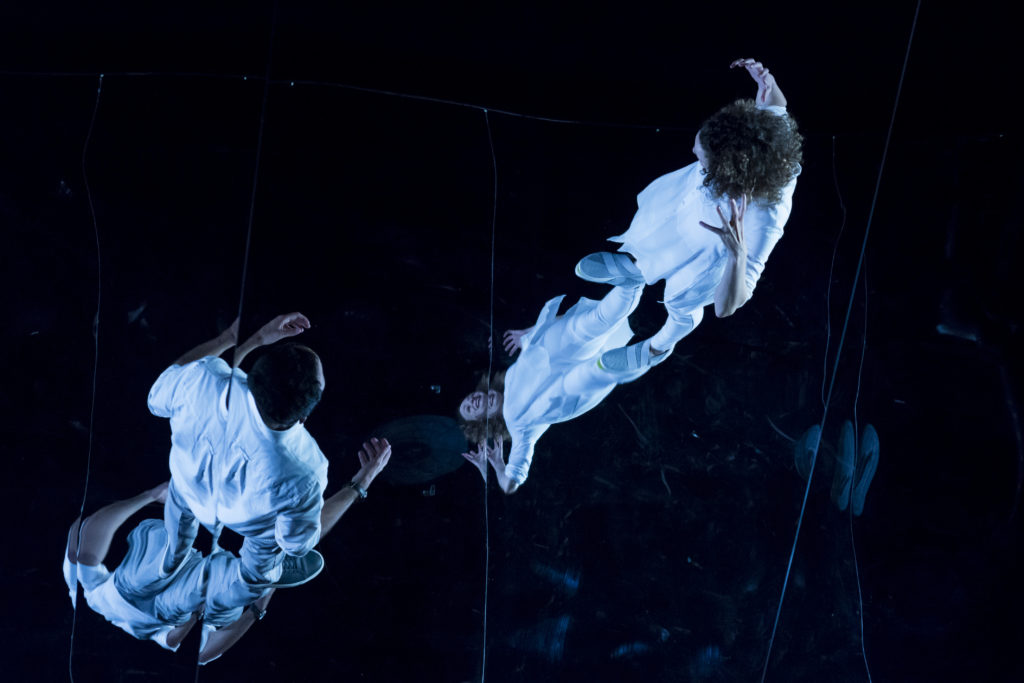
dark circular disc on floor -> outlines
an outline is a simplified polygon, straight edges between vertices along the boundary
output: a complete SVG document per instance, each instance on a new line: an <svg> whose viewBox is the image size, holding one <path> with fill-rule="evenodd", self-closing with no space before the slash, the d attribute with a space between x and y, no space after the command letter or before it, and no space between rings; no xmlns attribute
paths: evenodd
<svg viewBox="0 0 1024 683"><path fill-rule="evenodd" d="M372 435L387 438L393 448L393 454L389 463L380 475L384 480L397 485L420 484L432 481L455 470L466 462L461 454L467 450L467 441L453 418L433 415L422 415L400 418L384 424L371 431Z"/></svg>

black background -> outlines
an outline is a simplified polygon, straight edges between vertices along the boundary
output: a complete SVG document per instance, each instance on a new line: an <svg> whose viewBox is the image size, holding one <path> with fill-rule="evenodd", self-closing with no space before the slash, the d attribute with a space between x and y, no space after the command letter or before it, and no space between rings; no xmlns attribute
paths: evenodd
<svg viewBox="0 0 1024 683"><path fill-rule="evenodd" d="M8 540L2 570L4 680L67 680L69 664L76 681L195 680L196 632L175 655L130 638L84 608L73 617L58 568L67 528L86 496L86 512L166 479L167 425L145 410L147 387L173 358L227 326L238 309L245 262L243 336L277 313L301 309L314 323L303 339L322 355L329 388L308 426L331 461L331 493L357 469L355 450L382 423L417 415L450 415L487 365L494 174L489 133L498 170L493 279L494 331L531 325L543 302L556 295L600 297L604 289L573 277L574 263L629 226L637 193L653 178L692 162L692 137L705 117L733 98L754 95L752 80L727 66L735 57L756 56L773 70L805 137L805 161L789 222L751 301L731 319L710 316L661 366L570 424L556 425L540 440L529 483L508 499L466 465L414 483L379 482L321 546L328 568L309 585L277 594L265 619L222 659L198 671L201 681L471 681L558 681L749 681L761 677L805 487L794 467L791 440L821 419L837 346L846 329L818 460L767 675L777 681L867 681L861 645L861 590L865 650L873 681L1020 681L1020 484L1024 459L1019 424L1021 304L1015 270L1019 244L1020 145L1011 18L976 4L945 8L926 2L919 17L882 180L875 190L915 10L912 2L654 5L420 7L245 3L35 3L0 9L0 216L3 284L10 300L3 338L3 494ZM861 518L838 512L828 498L841 421L855 418L880 433L881 461ZM663 322L659 285L650 289L631 323L643 339ZM249 249L246 244L268 59L270 72ZM97 292L100 296L95 412L90 431ZM870 219L865 262L845 327L860 249ZM101 73L105 74L84 166L82 157Z"/></svg>

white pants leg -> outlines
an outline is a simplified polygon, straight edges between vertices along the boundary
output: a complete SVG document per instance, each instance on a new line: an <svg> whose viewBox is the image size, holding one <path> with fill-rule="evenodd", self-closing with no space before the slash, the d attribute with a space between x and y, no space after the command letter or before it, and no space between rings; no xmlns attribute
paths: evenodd
<svg viewBox="0 0 1024 683"><path fill-rule="evenodd" d="M668 313L668 319L662 328L651 339L651 346L660 351L670 351L676 343L693 331L703 318L703 307L692 309L679 309L672 306L671 302L666 302L665 306Z"/></svg>
<svg viewBox="0 0 1024 683"><path fill-rule="evenodd" d="M644 286L634 288L618 287L612 288L599 303L597 307L583 315L575 316L568 320L569 332L579 339L589 340L595 338L605 333L635 310L639 303Z"/></svg>
<svg viewBox="0 0 1024 683"><path fill-rule="evenodd" d="M164 524L166 532L166 545L160 570L162 576L169 576L176 571L191 549L198 533L199 523L197 519L180 496L172 480L168 488L166 500L164 507Z"/></svg>

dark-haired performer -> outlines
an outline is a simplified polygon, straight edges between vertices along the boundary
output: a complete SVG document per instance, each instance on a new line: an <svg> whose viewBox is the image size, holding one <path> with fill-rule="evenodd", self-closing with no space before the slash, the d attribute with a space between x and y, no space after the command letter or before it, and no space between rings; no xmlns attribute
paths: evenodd
<svg viewBox="0 0 1024 683"><path fill-rule="evenodd" d="M239 581L206 597L205 627L219 628L236 620L244 607L262 596L268 585L280 581L285 555L304 557L318 543L323 492L327 482L327 460L303 424L319 400L325 384L320 358L308 347L290 344L270 349L257 360L248 375L236 368L253 349L300 334L311 326L308 319L299 312L279 316L261 328L235 351L235 372L218 356L236 344L238 323L177 359L156 381L147 398L152 414L170 419L172 442L170 458L171 481L165 505L167 544L162 566L164 576L177 571L193 544L200 522L217 536L222 524L245 537L240 556ZM362 497L369 482L356 477L349 486Z"/></svg>
<svg viewBox="0 0 1024 683"><path fill-rule="evenodd" d="M662 363L676 343L692 331L702 320L704 307L713 303L717 317L728 317L749 300L772 249L780 237L791 210L796 178L800 171L802 139L785 109L787 102L769 70L754 59L740 59L729 66L745 68L759 86L756 101L739 100L719 110L702 125L694 140L695 163L656 179L637 196L638 209L627 233L610 239L623 244L619 253L594 253L581 260L575 271L583 279L603 283L619 278L641 275L648 285L665 279L664 302L669 316L665 326L650 339L606 352L599 361L602 368L614 372L629 371Z"/></svg>

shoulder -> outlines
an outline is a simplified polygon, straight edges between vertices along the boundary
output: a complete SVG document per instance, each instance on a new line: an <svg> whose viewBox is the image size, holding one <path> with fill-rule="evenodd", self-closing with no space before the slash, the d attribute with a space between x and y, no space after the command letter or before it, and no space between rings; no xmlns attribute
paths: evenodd
<svg viewBox="0 0 1024 683"><path fill-rule="evenodd" d="M689 165L658 177L654 180L642 191L637 195L637 201L639 205L651 202L658 202L681 194L685 194L701 186L703 181L700 164L696 161Z"/></svg>
<svg viewBox="0 0 1024 683"><path fill-rule="evenodd" d="M278 492L284 497L295 500L305 499L313 488L320 492L326 487L328 462L315 440L300 424L277 438L273 470L271 479L275 482Z"/></svg>

